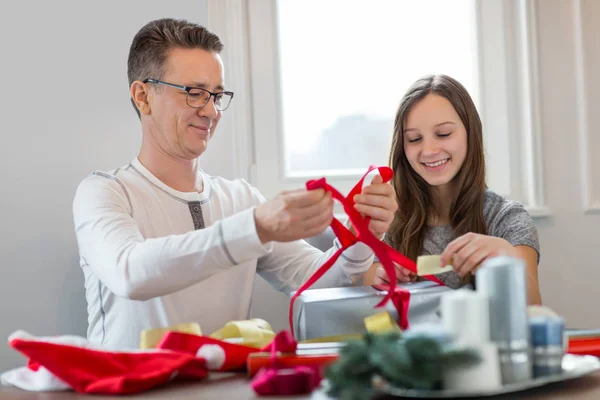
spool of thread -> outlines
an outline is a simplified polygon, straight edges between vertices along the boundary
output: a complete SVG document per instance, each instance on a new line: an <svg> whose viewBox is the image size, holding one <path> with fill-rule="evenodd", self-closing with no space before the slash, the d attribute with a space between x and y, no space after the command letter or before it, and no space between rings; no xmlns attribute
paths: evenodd
<svg viewBox="0 0 600 400"><path fill-rule="evenodd" d="M487 259L475 275L477 291L488 297L489 301L489 316L490 338L497 346L500 359L500 366L503 385L531 380L532 376L532 360L529 338L529 327L527 309L527 298L525 264L523 260L516 258L504 256Z"/></svg>
<svg viewBox="0 0 600 400"><path fill-rule="evenodd" d="M530 318L529 322L533 357L533 373L535 377L557 374L562 372L562 361L564 354L564 320L559 317L545 316L536 317Z"/></svg>
<svg viewBox="0 0 600 400"><path fill-rule="evenodd" d="M481 293L466 289L459 289L441 296L441 307L443 326L452 336L457 348L469 348L479 352L480 362L471 366L456 368L445 372L443 380L444 389L456 389L473 392L499 389L502 385L498 352L495 344L490 341L489 322L489 302L487 297Z"/></svg>

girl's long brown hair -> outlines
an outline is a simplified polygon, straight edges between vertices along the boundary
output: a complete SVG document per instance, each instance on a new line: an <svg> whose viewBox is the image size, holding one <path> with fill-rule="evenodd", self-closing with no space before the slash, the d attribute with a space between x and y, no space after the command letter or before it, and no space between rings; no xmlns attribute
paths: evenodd
<svg viewBox="0 0 600 400"><path fill-rule="evenodd" d="M416 173L407 160L404 149L404 124L409 113L416 104L430 93L444 97L452 104L466 129L467 137L467 151L465 161L453 181L456 189L455 196L452 200L449 219L457 237L468 232L487 234L483 213L483 201L486 188L484 151L482 133L482 126L478 112L467 90L456 79L443 75L431 75L419 79L407 92L403 98L396 114L392 144L389 161L394 173L393 183L399 207L387 236L388 240L393 247L415 261L421 253L425 234L427 230L427 216L433 205L429 185Z"/></svg>

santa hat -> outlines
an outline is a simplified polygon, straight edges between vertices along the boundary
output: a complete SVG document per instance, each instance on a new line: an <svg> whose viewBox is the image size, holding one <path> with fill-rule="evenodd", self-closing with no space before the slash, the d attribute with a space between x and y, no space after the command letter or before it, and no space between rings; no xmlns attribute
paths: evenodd
<svg viewBox="0 0 600 400"><path fill-rule="evenodd" d="M28 358L27 366L6 372L0 376L0 381L5 385L11 385L31 391L73 390L84 393L111 394L127 394L140 392L176 379L203 379L211 369L221 369L227 359L226 350L219 346L219 341L199 343L194 352L175 351L164 347L160 349L121 351L110 351L91 344L84 338L77 336L36 337L22 331L18 331L9 336L9 344Z"/></svg>

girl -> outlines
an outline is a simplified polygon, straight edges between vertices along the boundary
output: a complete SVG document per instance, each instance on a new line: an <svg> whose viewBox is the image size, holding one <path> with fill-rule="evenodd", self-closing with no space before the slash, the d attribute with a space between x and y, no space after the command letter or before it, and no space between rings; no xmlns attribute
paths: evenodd
<svg viewBox="0 0 600 400"><path fill-rule="evenodd" d="M475 106L466 89L453 78L443 75L423 77L411 87L402 100L396 115L394 133L390 155L390 165L394 172L394 186L399 207L385 240L393 247L412 259L424 254L441 254L442 265L448 265L452 259L453 270L436 276L451 288L458 288L473 281L473 275L485 259L501 254L523 258L527 267L527 288L529 304L541 304L538 280L539 244L537 231L528 213L520 203L508 200L488 189L485 180L485 164L481 122ZM375 264L371 276L366 282L376 284L387 283L387 275L379 264ZM415 281L417 277L404 268L397 266L399 282Z"/></svg>

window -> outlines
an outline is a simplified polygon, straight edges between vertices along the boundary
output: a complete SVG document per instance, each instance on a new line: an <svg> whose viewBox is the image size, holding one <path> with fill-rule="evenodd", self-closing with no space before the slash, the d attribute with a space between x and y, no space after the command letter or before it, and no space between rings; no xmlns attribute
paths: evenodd
<svg viewBox="0 0 600 400"><path fill-rule="evenodd" d="M538 109L535 3L527 0L419 0L374 0L367 3L356 0L255 0L243 2L208 0L209 26L215 27L226 43L234 43L236 52L227 54L226 71L236 83L235 90L249 95L242 107L236 104L237 126L244 126L246 121L251 121L251 137L241 138L253 144L252 154L247 160L250 168L249 179L268 198L282 190L301 187L308 179L324 176L343 193L347 193L370 164L387 164L395 112L400 100L410 84L423 75L440 72L455 77L467 88L478 107L483 123L489 186L502 194L525 203L535 216L549 213L544 206Z"/></svg>
<svg viewBox="0 0 600 400"><path fill-rule="evenodd" d="M371 164L386 165L393 131L394 116L401 96L416 79L428 73L445 73L459 79L477 99L478 81L473 0L370 1L366 8L364 1L332 0L305 0L301 2L293 0L279 0L277 10L279 69L281 92L284 178L360 174ZM431 14L432 9L440 11Z"/></svg>

